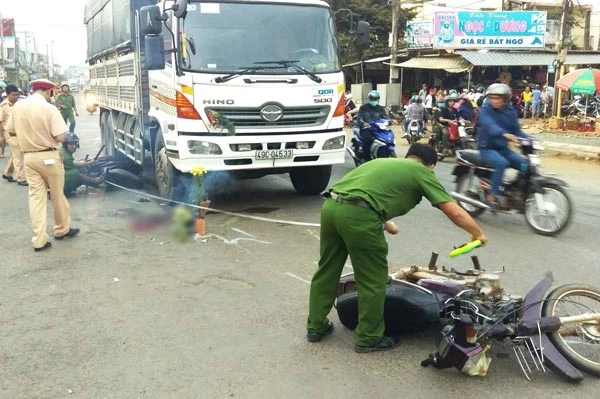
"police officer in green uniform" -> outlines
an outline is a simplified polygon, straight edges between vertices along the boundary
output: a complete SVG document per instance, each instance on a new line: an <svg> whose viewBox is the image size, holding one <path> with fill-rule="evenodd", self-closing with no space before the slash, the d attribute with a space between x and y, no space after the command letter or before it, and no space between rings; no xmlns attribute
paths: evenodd
<svg viewBox="0 0 600 399"><path fill-rule="evenodd" d="M418 143L410 147L405 159L390 158L373 160L348 173L331 189L321 211L320 258L318 268L311 282L307 331L308 342L318 342L333 331L333 325L327 318L336 297L339 279L349 254L352 263L359 294L359 322L355 332L355 351L360 353L392 349L400 343L398 337L384 337L384 320L383 316L386 286L388 281L387 244L384 233L397 234L399 230L390 219L406 214L425 197L455 224L470 234L472 240L479 239L485 244L487 240L483 232L471 217L455 203L443 187L432 170L437 162L437 154L432 147Z"/></svg>
<svg viewBox="0 0 600 399"><path fill-rule="evenodd" d="M80 186L85 184L96 187L103 182L101 178L93 178L87 175L86 167L90 166L94 164L94 160L84 161L74 161L73 155L79 147L79 139L77 135L73 133L67 133L65 136L65 140L59 151L64 164L65 174L64 193L68 196Z"/></svg>
<svg viewBox="0 0 600 399"><path fill-rule="evenodd" d="M79 115L77 111L74 96L70 92L70 88L68 84L63 84L61 87L61 93L57 95L55 103L61 114L65 122L65 123L69 123L69 131L73 133L76 124L74 114L78 117Z"/></svg>

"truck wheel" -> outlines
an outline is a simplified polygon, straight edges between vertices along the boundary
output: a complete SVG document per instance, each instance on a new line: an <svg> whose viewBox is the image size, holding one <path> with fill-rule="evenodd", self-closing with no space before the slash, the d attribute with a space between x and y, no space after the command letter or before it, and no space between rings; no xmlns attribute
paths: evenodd
<svg viewBox="0 0 600 399"><path fill-rule="evenodd" d="M154 147L155 148L154 159L155 174L156 184L159 194L162 198L171 199L174 186L179 173L168 159L162 134L159 130Z"/></svg>
<svg viewBox="0 0 600 399"><path fill-rule="evenodd" d="M289 173L291 181L295 189L299 194L306 195L316 195L321 193L326 189L330 179L332 170L332 165L326 165L324 166L300 167L291 169Z"/></svg>

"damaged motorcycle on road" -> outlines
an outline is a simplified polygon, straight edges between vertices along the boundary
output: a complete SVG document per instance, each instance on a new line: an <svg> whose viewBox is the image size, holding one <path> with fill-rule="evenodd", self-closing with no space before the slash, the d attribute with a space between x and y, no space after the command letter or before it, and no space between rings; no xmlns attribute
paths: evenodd
<svg viewBox="0 0 600 399"><path fill-rule="evenodd" d="M420 365L440 369L455 368L468 375L486 375L491 361L486 354L494 341L509 341L517 364L529 381L535 373L550 370L569 381L576 382L583 380L584 373L600 378L600 289L582 284L568 284L556 288L546 295L553 282L552 274L548 273L524 297L505 292L501 284L499 272L485 272L476 256L472 257L473 267L465 271L437 267L438 254L433 253L428 267L410 266L390 274L386 291L384 315L386 334L414 333L433 327L442 326L437 338L436 349ZM336 305L338 316L344 326L354 330L358 323L358 289L353 273L340 278Z"/></svg>

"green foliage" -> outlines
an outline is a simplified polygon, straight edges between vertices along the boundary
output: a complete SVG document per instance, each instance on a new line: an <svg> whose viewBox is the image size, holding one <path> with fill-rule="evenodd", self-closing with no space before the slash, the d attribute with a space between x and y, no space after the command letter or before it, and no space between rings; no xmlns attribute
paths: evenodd
<svg viewBox="0 0 600 399"><path fill-rule="evenodd" d="M330 3L336 15L336 26L341 55L343 64L381 56L389 55L390 51L388 44L389 33L391 32L392 20L392 9L387 0L331 0ZM366 20L371 26L371 44L370 48L363 50L358 48L355 44L356 35L353 31L358 20ZM398 18L398 38L403 38L406 27L406 22L414 18L415 14L414 10L409 10L401 9ZM346 11L337 11L341 9L348 9L358 15L351 15ZM351 26L351 19L354 25L355 26Z"/></svg>

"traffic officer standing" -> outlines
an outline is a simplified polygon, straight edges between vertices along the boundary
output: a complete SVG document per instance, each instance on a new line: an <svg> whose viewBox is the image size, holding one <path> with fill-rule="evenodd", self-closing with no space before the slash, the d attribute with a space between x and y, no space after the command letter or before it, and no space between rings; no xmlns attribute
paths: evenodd
<svg viewBox="0 0 600 399"><path fill-rule="evenodd" d="M61 114L65 122L69 122L69 132L73 134L76 123L73 113L78 117L79 117L76 107L76 103L73 95L71 94L69 85L64 83L61 87L61 91L55 98L55 103Z"/></svg>
<svg viewBox="0 0 600 399"><path fill-rule="evenodd" d="M64 166L58 151L59 144L64 141L67 127L58 110L49 103L51 97L54 84L48 80L40 79L31 82L33 93L27 100L19 102L14 106L6 128L11 136L16 136L24 154L26 179L29 183L29 205L33 234L32 242L35 252L42 251L51 247L46 229L47 223L47 190L50 189L55 222L54 229L54 237L58 240L78 234L79 229L70 227L71 217L69 204L63 192L64 182Z"/></svg>
<svg viewBox="0 0 600 399"><path fill-rule="evenodd" d="M9 136L8 131L4 131L11 113L12 108L19 99L20 91L15 85L8 85L6 88L7 97L5 101L0 104L0 135L4 135L6 140L10 147L11 152L11 156L1 177L9 182L14 182L13 174L16 172L18 185L27 186L28 184L25 178L23 155L20 149L17 137Z"/></svg>

